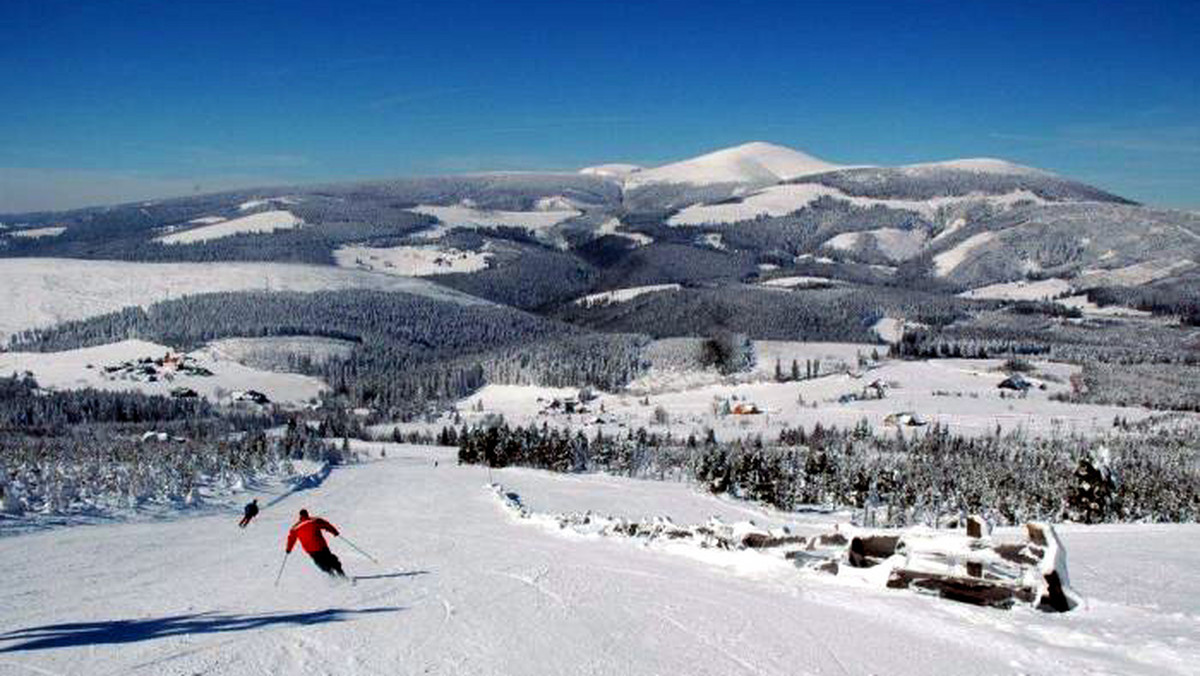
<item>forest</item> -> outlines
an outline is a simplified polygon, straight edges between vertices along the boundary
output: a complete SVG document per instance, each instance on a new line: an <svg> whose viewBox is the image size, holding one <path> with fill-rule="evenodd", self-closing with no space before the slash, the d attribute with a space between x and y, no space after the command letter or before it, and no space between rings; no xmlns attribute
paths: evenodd
<svg viewBox="0 0 1200 676"><path fill-rule="evenodd" d="M693 481L713 492L760 502L786 511L801 508L849 509L879 525L954 524L970 514L981 514L998 524L1017 524L1031 520L1067 520L1089 523L1132 521L1193 521L1200 512L1200 431L1186 427L1132 426L1097 440L1072 436L1037 438L1018 432L972 438L953 435L938 426L917 437L875 435L864 423L850 430L827 427L784 429L777 439L749 438L721 444L710 434L703 439L664 436L641 429L618 436L587 435L546 427L512 428L503 424L443 431L440 439L457 441L459 462L500 467L515 465L564 472L605 472L636 477Z"/></svg>

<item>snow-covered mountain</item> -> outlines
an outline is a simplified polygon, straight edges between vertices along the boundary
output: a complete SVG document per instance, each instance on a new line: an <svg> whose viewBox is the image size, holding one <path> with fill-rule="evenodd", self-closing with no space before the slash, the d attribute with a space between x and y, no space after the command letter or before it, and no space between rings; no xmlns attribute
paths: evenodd
<svg viewBox="0 0 1200 676"><path fill-rule="evenodd" d="M752 142L658 167L639 171L626 176L626 186L630 188L653 183L704 185L727 183L772 184L811 174L835 170L840 166L793 149L764 142Z"/></svg>
<svg viewBox="0 0 1200 676"><path fill-rule="evenodd" d="M781 145L753 141L654 168L625 163L596 164L571 173L494 173L254 190L62 213L3 216L12 227L0 233L0 255L147 261L280 261L325 264L338 260L335 251L367 248L388 260L387 247L431 247L475 255L492 245L489 267L469 273L488 283L446 279L487 297L500 287L527 289L530 275L567 274L571 287L547 283L556 303L611 289L709 279L713 270L732 276L763 262L778 266L801 256L832 257L837 265L874 265L876 274L902 265L917 266L911 273L966 288L1023 280L1027 275L1075 275L1148 264L1183 271L1183 262L1200 260L1200 229L1190 213L1146 208L1105 190L1046 171L995 158L965 158L895 166L839 165ZM273 215L287 215L290 228L248 226ZM551 300L537 294L526 301L529 308ZM638 271L634 279L619 279L626 269ZM1104 276L1118 284L1130 275ZM697 269L679 273L704 259Z"/></svg>

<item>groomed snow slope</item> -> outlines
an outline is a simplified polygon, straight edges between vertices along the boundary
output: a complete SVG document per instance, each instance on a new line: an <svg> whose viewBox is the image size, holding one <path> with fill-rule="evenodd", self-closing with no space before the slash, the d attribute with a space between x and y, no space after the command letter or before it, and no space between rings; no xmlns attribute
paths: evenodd
<svg viewBox="0 0 1200 676"><path fill-rule="evenodd" d="M1193 526L1140 526L1063 529L1074 587L1088 598L1084 608L1067 615L981 609L895 591L854 587L749 552L703 555L557 532L513 519L484 486L490 475L483 467L455 467L451 452L389 445L387 460L335 470L321 486L286 497L241 531L232 513L167 521L78 527L6 538L0 556L7 580L0 590L0 671L15 674L425 674L872 674L906 675L1044 673L1185 674L1200 660L1200 583L1193 564L1200 555L1200 530ZM750 506L730 506L675 485L499 469L493 479L526 496L539 512L623 502L625 492L632 494L625 512L645 517L671 512L680 520L706 513L773 521ZM372 564L335 537L330 544L359 583L353 587L328 581L297 551L288 562L279 587L273 587L286 530L302 506L326 517L382 563Z"/></svg>
<svg viewBox="0 0 1200 676"><path fill-rule="evenodd" d="M484 301L423 280L321 266L263 263L145 263L43 258L0 259L0 343L4 343L11 334L25 329L49 326L58 322L82 319L137 305L143 306L185 295L230 291L263 290L307 292L359 288L404 292L453 302L480 303Z"/></svg>

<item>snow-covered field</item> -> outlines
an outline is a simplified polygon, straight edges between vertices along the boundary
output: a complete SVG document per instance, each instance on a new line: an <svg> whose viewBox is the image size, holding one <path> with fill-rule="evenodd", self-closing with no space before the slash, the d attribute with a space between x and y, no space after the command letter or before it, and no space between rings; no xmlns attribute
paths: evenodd
<svg viewBox="0 0 1200 676"><path fill-rule="evenodd" d="M509 227L525 229L537 235L545 235L545 231L550 229L569 219L579 216L581 212L575 209L542 211L512 211L480 209L468 204L448 206L419 205L409 210L417 213L432 216L440 221L445 228L466 228L471 229L491 227ZM431 236L436 237L438 233L434 232Z"/></svg>
<svg viewBox="0 0 1200 676"><path fill-rule="evenodd" d="M62 234L66 231L66 227L55 226L57 227L47 227L17 230L10 231L7 234L12 237L30 239L37 239L49 237L56 237Z"/></svg>
<svg viewBox="0 0 1200 676"><path fill-rule="evenodd" d="M290 212L282 210L276 210L251 214L230 220L225 220L184 231L161 236L156 240L166 244L188 244L209 241L239 234L254 233L270 233L275 231L292 229L303 225L303 221Z"/></svg>
<svg viewBox="0 0 1200 676"><path fill-rule="evenodd" d="M347 358L356 344L350 341L317 336L272 336L249 338L227 338L210 342L207 346L216 358L236 361L245 365L272 371L288 371L289 359L306 359L318 364L333 359Z"/></svg>
<svg viewBox="0 0 1200 676"><path fill-rule="evenodd" d="M785 427L824 425L848 428L864 420L880 433L890 429L888 415L913 412L929 424L938 423L954 433L977 435L1020 429L1032 434L1098 434L1111 428L1114 416L1139 421L1153 412L1142 408L1068 403L1051 400L1051 395L1069 389L1068 380L1078 367L1065 364L1038 362L1038 372L1028 377L1036 386L1021 397L997 387L1008 375L999 370L1002 360L973 360L887 361L872 369L853 374L839 373L796 382L774 382L774 359L768 354L750 375L723 379L713 372L671 373L653 371L630 384L628 393L601 393L582 415L544 411L551 400L575 396L575 390L509 385L489 385L458 403L459 414L469 422L487 414L501 414L511 424L542 424L615 434L641 427L678 436L694 434L700 439L710 427L719 439L728 440L759 434L773 439ZM839 361L824 350L794 353L803 376L808 358L821 358L821 374L838 369ZM840 362L855 367L858 354L869 356L874 345L860 345L844 350ZM721 415L723 404L752 404L762 412L748 415ZM887 396L875 399L868 386L878 381L885 388ZM781 347L781 367L785 375L790 375L790 361ZM656 409L661 408L669 418L667 423L656 422Z"/></svg>
<svg viewBox="0 0 1200 676"><path fill-rule="evenodd" d="M150 382L139 379L105 375L104 368L143 358L158 359L175 352L170 347L139 340L128 340L101 346L54 353L0 353L0 374L31 372L41 387L58 390L92 388L104 390L135 391L155 395L168 396L173 388L189 388L213 402L229 403L230 393L254 389L267 395L272 402L297 405L307 402L326 388L321 380L307 376L267 371L249 367L222 356L220 351L205 347L189 354L196 364L212 372L213 376L199 376L180 373Z"/></svg>
<svg viewBox="0 0 1200 676"><path fill-rule="evenodd" d="M267 289L305 292L359 288L405 292L454 302L479 303L483 301L421 279L405 278L333 267L268 263L141 263L68 259L23 258L0 260L0 344L17 331L100 315L130 306L143 306L189 294Z"/></svg>
<svg viewBox="0 0 1200 676"><path fill-rule="evenodd" d="M282 498L241 531L235 513L53 530L4 539L0 559L7 576L0 592L0 672L16 674L525 674L870 674L909 675L1037 673L1190 674L1200 656L1200 529L1194 526L1063 527L1073 587L1086 598L1082 608L1064 615L976 608L901 591L867 588L805 571L753 551L701 553L558 531L512 518L484 485L491 479L519 493L539 512L591 508L643 518L667 514L682 522L714 514L766 524L791 519L692 492L683 486L592 476L559 476L525 470L454 466L452 451L388 444L386 459L337 469L317 488L284 496L262 493L260 503ZM327 581L300 552L292 553L275 588L286 530L302 506L331 520L345 535L330 542L357 586ZM380 561L371 563L348 546L350 540Z"/></svg>
<svg viewBox="0 0 1200 676"><path fill-rule="evenodd" d="M936 255L933 259L936 275L941 276L946 276L965 261L975 249L982 246L992 240L996 234L989 232L983 232L972 236L950 249Z"/></svg>
<svg viewBox="0 0 1200 676"><path fill-rule="evenodd" d="M1149 261L1112 269L1085 270L1080 276L1080 288L1111 285L1137 286L1157 281L1196 267L1197 263L1189 259Z"/></svg>
<svg viewBox="0 0 1200 676"><path fill-rule="evenodd" d="M750 194L740 201L715 204L700 204L688 206L668 219L669 225L696 225L730 223L754 219L759 216L775 217L790 214L803 208L825 195L830 195L838 191L816 184L800 184L775 186Z"/></svg>
<svg viewBox="0 0 1200 676"><path fill-rule="evenodd" d="M586 295L573 301L574 304L589 307L595 305L607 305L613 303L625 302L642 295L662 291L677 290L682 287L678 284L658 284L624 288Z"/></svg>
<svg viewBox="0 0 1200 676"><path fill-rule="evenodd" d="M487 268L491 253L464 251L446 247L430 246L404 246L380 248L358 245L341 247L333 253L338 266L368 270L399 276L429 276L441 274L474 272Z"/></svg>
<svg viewBox="0 0 1200 676"><path fill-rule="evenodd" d="M1020 300L1038 301L1057 298L1071 291L1072 287L1069 281L1055 278L1033 281L1019 281L994 284L970 290L959 294L961 297L977 299Z"/></svg>
<svg viewBox="0 0 1200 676"><path fill-rule="evenodd" d="M818 287L842 284L843 282L826 277L814 276L785 276L774 278L761 282L761 286L790 289Z"/></svg>
<svg viewBox="0 0 1200 676"><path fill-rule="evenodd" d="M890 260L901 261L917 256L922 250L927 238L926 234L920 230L904 230L893 228L883 228L873 230L840 234L825 242L825 246L839 250L853 251L863 244L871 237L879 250Z"/></svg>

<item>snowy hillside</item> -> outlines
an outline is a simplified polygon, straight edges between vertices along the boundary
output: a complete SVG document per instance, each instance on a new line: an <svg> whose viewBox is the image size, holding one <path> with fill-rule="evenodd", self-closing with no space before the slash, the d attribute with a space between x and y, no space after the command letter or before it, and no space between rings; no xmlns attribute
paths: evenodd
<svg viewBox="0 0 1200 676"><path fill-rule="evenodd" d="M686 160L630 174L626 178L626 188L631 189L653 183L674 183L698 185L729 183L770 184L806 175L837 169L839 166L786 147L762 142L754 142L710 153Z"/></svg>
<svg viewBox="0 0 1200 676"><path fill-rule="evenodd" d="M58 390L92 388L102 390L131 391L153 395L168 396L177 388L186 388L214 402L228 403L232 393L249 390L261 391L273 402L296 405L305 403L318 396L326 387L319 379L301 375L270 372L246 366L213 349L203 348L187 355L188 363L210 373L206 375L193 375L184 370L160 369L153 379L149 379L134 368L125 368L110 373L106 371L145 359L160 359L175 352L170 347L138 340L127 340L112 344L63 352L36 353L0 352L0 374L31 372L41 387Z"/></svg>
<svg viewBox="0 0 1200 676"><path fill-rule="evenodd" d="M360 288L399 291L464 303L482 302L467 295L417 279L391 276L324 266L248 263L180 263L162 264L32 258L28 259L0 259L0 285L5 291L0 297L0 341L17 331L99 315L133 305L144 305L184 295L212 292L272 289L277 290L308 291Z"/></svg>
<svg viewBox="0 0 1200 676"><path fill-rule="evenodd" d="M974 608L903 591L881 589L801 570L755 551L710 551L577 535L514 519L484 485L491 479L522 495L535 510L553 512L593 508L638 518L670 516L684 524L716 513L729 522L792 523L800 533L843 517L770 513L695 493L679 485L596 476L557 476L525 470L456 467L451 453L420 447L386 445L387 459L336 469L320 486L287 495L259 493L265 511L247 528L239 531L233 511L154 522L104 525L17 536L0 549L0 564L9 574L0 596L0 671L18 674L117 673L458 674L891 674L896 676L974 673L1065 673L1188 674L1200 656L1195 562L1200 553L1195 525L1063 527L1072 584L1085 598L1085 606L1066 615ZM272 584L283 560L283 536L302 506L330 520L345 536L329 540L357 586L328 582L299 551L289 557L277 588ZM99 550L122 550L129 565L92 567ZM376 558L376 564L351 549L350 541Z"/></svg>
<svg viewBox="0 0 1200 676"><path fill-rule="evenodd" d="M304 222L288 211L277 210L257 213L230 220L224 220L184 231L162 236L158 240L165 244L188 244L213 240L244 233L267 233L299 227Z"/></svg>

